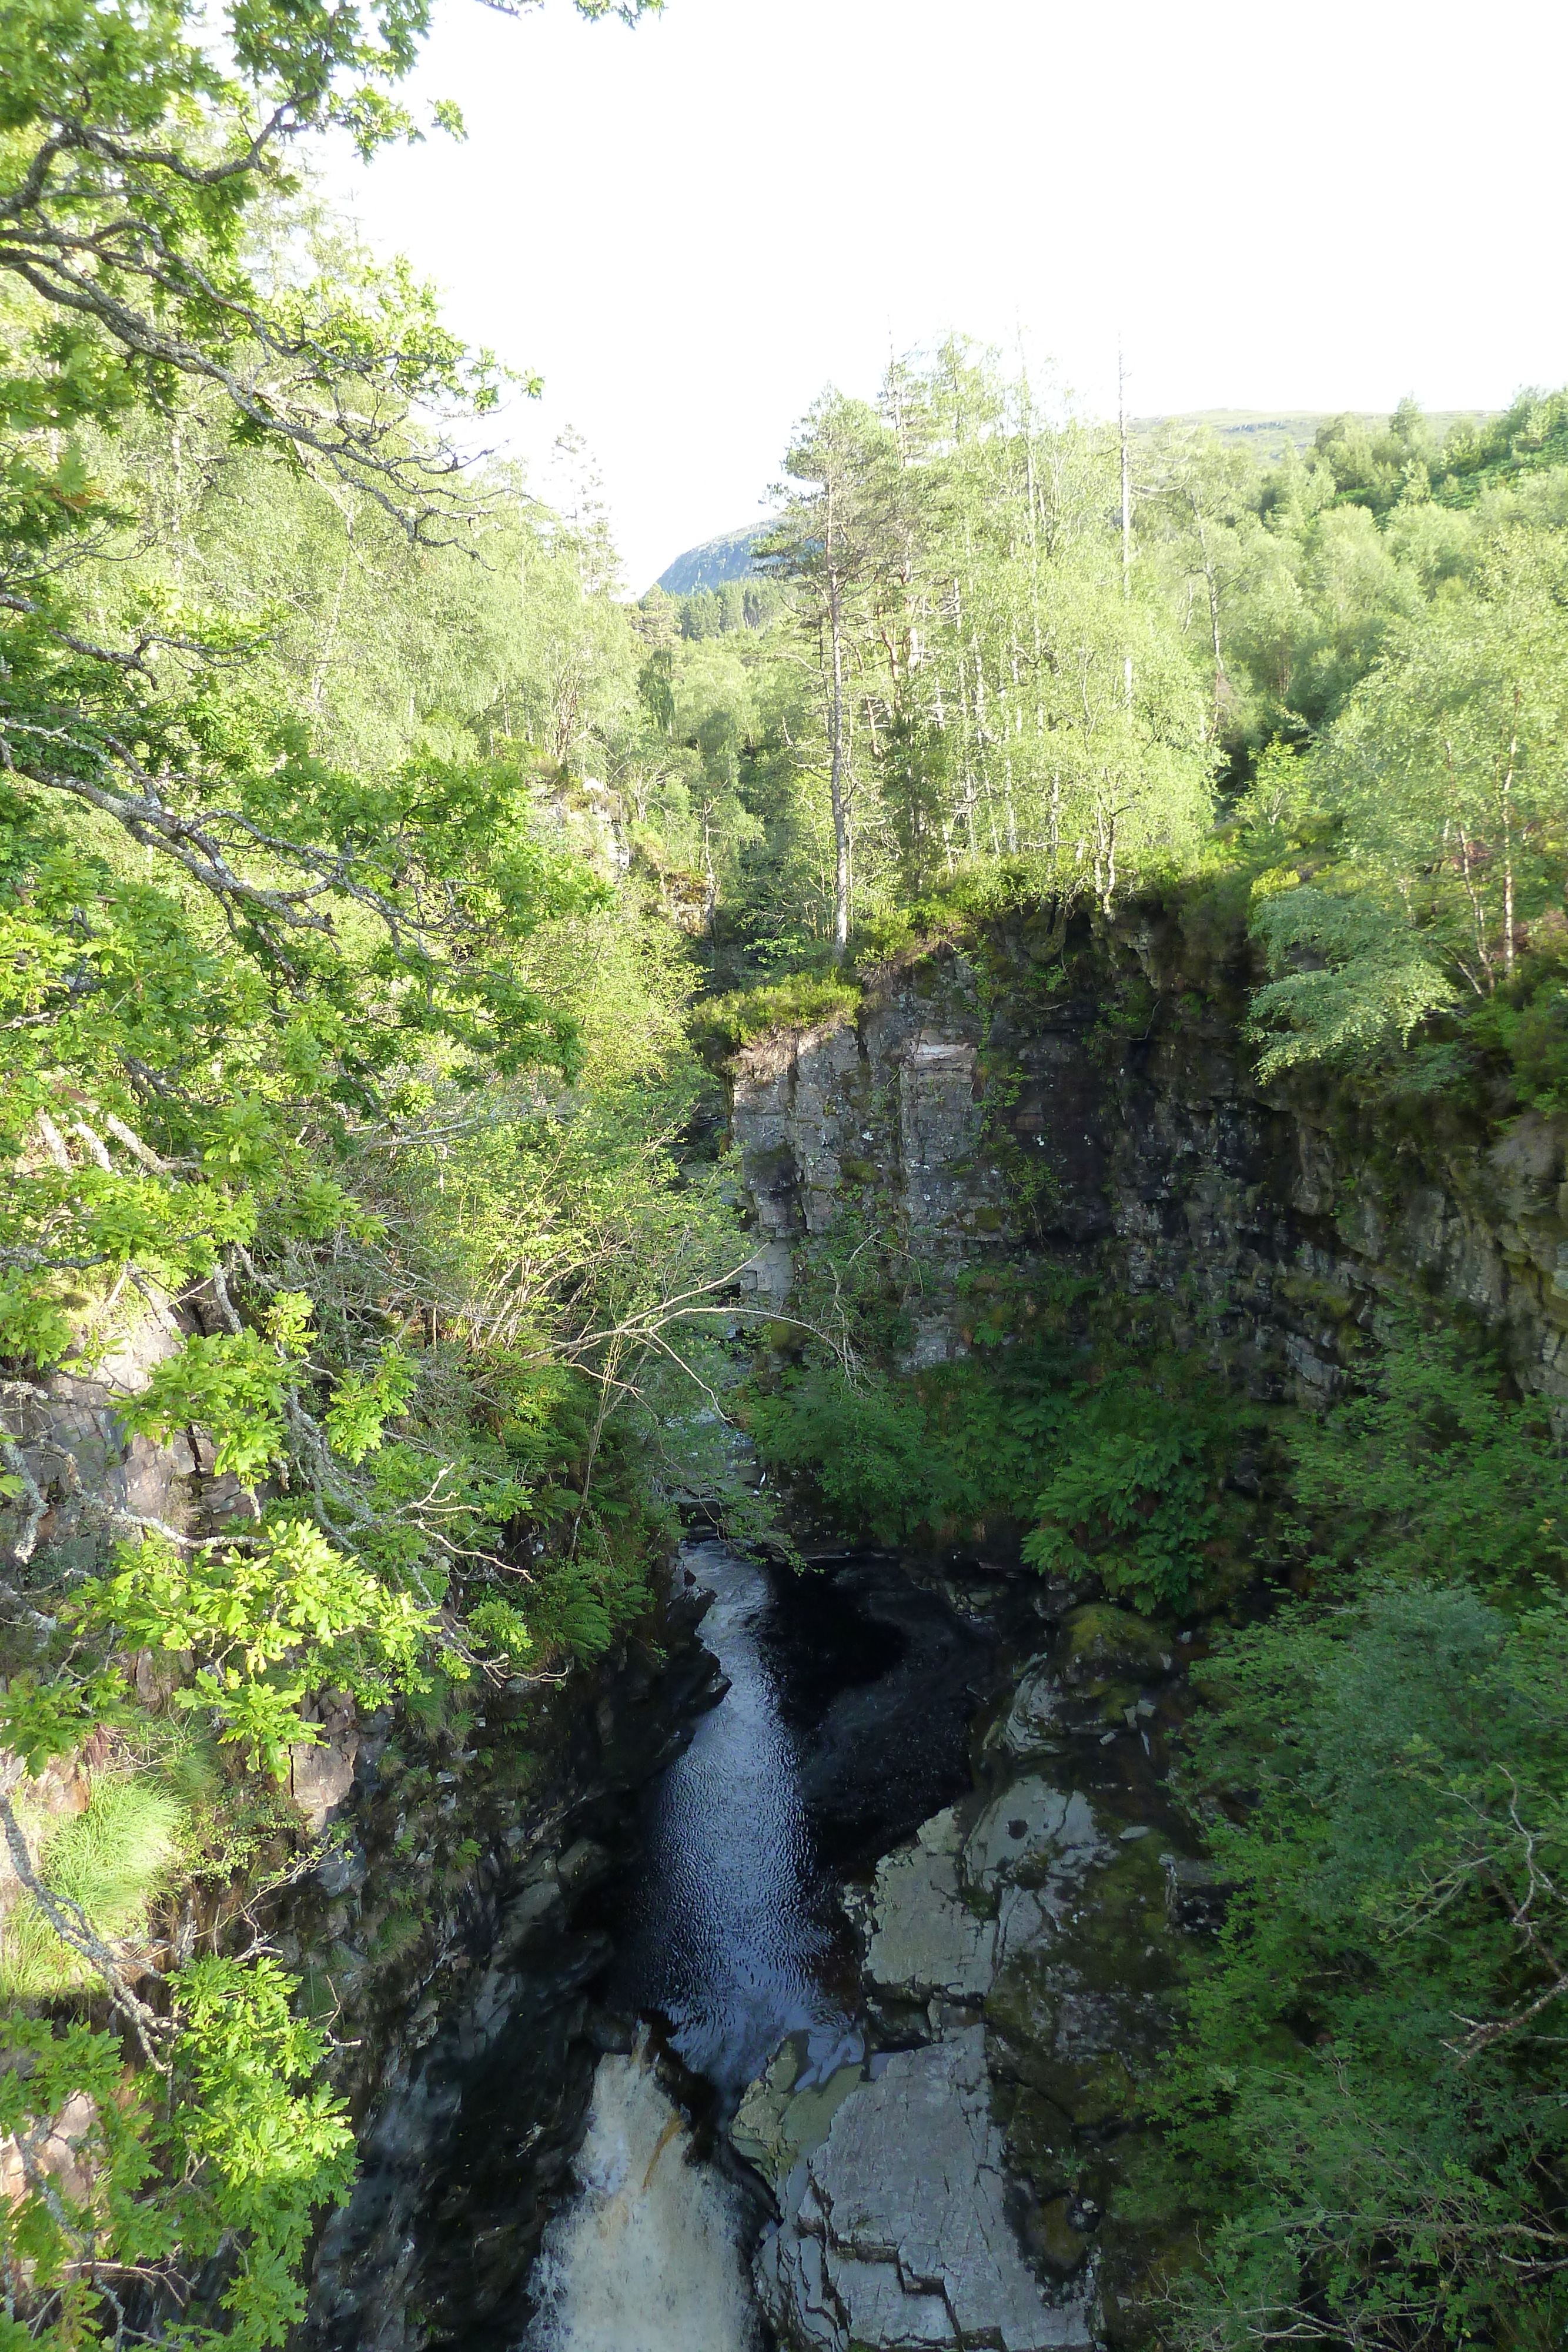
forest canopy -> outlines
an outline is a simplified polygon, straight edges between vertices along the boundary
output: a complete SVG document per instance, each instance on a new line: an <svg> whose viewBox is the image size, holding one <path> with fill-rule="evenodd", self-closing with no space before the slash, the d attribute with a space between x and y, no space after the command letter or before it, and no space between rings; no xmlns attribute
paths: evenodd
<svg viewBox="0 0 1568 2352"><path fill-rule="evenodd" d="M874 404L826 392L799 428L749 580L675 600L655 590L641 603L643 707L670 744L669 765L638 807L660 850L701 870L715 954L733 982L880 953L995 869L1038 897L1108 910L1118 895L1228 870L1246 877L1258 953L1272 971L1253 1008L1265 1074L1315 1061L1358 1068L1400 1058L1409 1040L1436 1083L1506 1042L1535 1058L1526 1086L1552 1087L1568 782L1562 766L1567 396L1524 393L1505 414L1435 431L1409 400L1376 433L1356 415L1325 419L1312 444L1270 467L1206 426L1176 424L1130 433L1087 418L980 349L953 341L894 365Z"/></svg>

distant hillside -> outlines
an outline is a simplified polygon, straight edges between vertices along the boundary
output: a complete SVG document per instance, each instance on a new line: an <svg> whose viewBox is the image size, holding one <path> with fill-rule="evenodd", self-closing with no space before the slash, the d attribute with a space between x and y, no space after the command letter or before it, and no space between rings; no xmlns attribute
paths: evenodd
<svg viewBox="0 0 1568 2352"><path fill-rule="evenodd" d="M1263 464L1277 463L1289 448L1305 449L1313 444L1320 427L1335 416L1353 413L1375 435L1387 428L1387 412L1288 412L1218 408L1166 416L1132 418L1131 430L1140 438L1149 438L1166 425L1208 426L1224 440L1247 444ZM685 596L752 577L752 549L772 526L768 520L700 543L677 557L660 576L656 584L671 596ZM1439 443L1460 417L1483 421L1500 412L1480 410L1424 413L1424 421Z"/></svg>
<svg viewBox="0 0 1568 2352"><path fill-rule="evenodd" d="M1207 425L1223 439L1246 443L1263 462L1278 462L1289 447L1306 448L1313 443L1320 426L1335 415L1347 413L1357 415L1374 432L1385 428L1388 419L1385 412L1276 412L1217 409L1166 417L1147 417L1132 419L1132 429L1140 436L1149 436L1165 424ZM1495 412L1477 411L1427 413L1425 420L1439 441L1460 415L1484 418Z"/></svg>
<svg viewBox="0 0 1568 2352"><path fill-rule="evenodd" d="M679 555L660 576L656 584L671 596L687 595L751 576L751 550L771 526L766 520L700 544Z"/></svg>

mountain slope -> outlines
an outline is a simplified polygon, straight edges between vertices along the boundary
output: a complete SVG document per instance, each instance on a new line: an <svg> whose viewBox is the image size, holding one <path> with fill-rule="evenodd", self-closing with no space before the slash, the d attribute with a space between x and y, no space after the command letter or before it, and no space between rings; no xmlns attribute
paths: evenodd
<svg viewBox="0 0 1568 2352"><path fill-rule="evenodd" d="M699 544L679 555L660 576L656 584L671 595L688 595L704 589L715 589L726 582L750 577L752 549L771 526L766 520Z"/></svg>

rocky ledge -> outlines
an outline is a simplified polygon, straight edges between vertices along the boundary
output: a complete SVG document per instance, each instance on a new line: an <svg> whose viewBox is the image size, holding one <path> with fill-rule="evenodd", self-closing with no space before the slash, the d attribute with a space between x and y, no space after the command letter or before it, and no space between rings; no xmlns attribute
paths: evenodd
<svg viewBox="0 0 1568 2352"><path fill-rule="evenodd" d="M969 2345L1012 2352L1144 2342L1138 2310L1163 2249L1142 2233L1132 2192L1152 2147L1144 2122L1150 2074L1166 2035L1180 1938L1212 1927L1221 1899L1168 1806L1157 1761L1161 1732L1184 1688L1171 1646L1150 1627L1106 1609L1070 1612L1050 1650L1024 1659L977 1744L977 1784L971 1796L925 1822L911 1843L880 1861L872 1885L845 1889L845 1905L860 1929L871 2057L820 2081L802 2072L802 2052L787 2042L747 2094L731 2132L737 2150L770 2180L781 2217L759 2245L754 2270L760 2305L788 2352L927 2352Z"/></svg>
<svg viewBox="0 0 1568 2352"><path fill-rule="evenodd" d="M1002 2352L1039 2352L1092 2343L1082 2289L1052 2303L1025 2260L1007 2212L1010 2187L1000 2130L992 2116L982 2028L974 2025L930 2046L894 2054L883 2071L839 2106L825 2142L808 2159L805 2187L790 2221L764 2242L754 2273L762 2305L785 2342L803 2347L995 2346Z"/></svg>

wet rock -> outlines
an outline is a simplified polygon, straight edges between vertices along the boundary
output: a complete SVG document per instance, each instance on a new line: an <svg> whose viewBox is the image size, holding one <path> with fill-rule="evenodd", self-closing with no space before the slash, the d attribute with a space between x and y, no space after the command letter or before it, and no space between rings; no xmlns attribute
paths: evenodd
<svg viewBox="0 0 1568 2352"><path fill-rule="evenodd" d="M729 2133L736 2151L777 2187L785 2181L798 2164L824 2141L839 2106L864 2079L864 2067L858 2063L838 2068L822 2082L798 2088L800 2063L800 2053L792 2038L774 2056L761 2078L747 2089Z"/></svg>
<svg viewBox="0 0 1568 2352"><path fill-rule="evenodd" d="M563 1895L569 1901L576 1899L608 1874L612 1867L612 1858L602 1845L586 1837L581 1837L573 1842L559 1858L557 1874Z"/></svg>
<svg viewBox="0 0 1568 2352"><path fill-rule="evenodd" d="M1166 1907L1172 1927L1189 1931L1216 1931L1222 1924L1234 1885L1208 1862L1167 1853L1159 1856L1166 1880Z"/></svg>
<svg viewBox="0 0 1568 2352"><path fill-rule="evenodd" d="M1074 1609L1063 1621L1057 1657L1062 1680L1075 1687L1156 1679L1171 1669L1173 1656L1168 1638L1145 1620L1104 1602Z"/></svg>
<svg viewBox="0 0 1568 2352"><path fill-rule="evenodd" d="M1023 1885L1040 1887L1077 1878L1103 1846L1089 1801L1080 1793L1062 1790L1041 1778L1030 1776L1014 1782L992 1801L977 1822L963 1848L959 1878L966 1892L988 1908L997 1906L1004 1888Z"/></svg>
<svg viewBox="0 0 1568 2352"><path fill-rule="evenodd" d="M1097 1837L1070 1882L1009 1890L1000 1930L998 1965L985 2011L993 2063L1002 2074L1058 2111L1081 2133L1135 2121L1144 2105L1144 2087L1168 2032L1173 1962L1163 1868L1146 1842L1112 1843ZM1042 2155L1050 2145L1037 2120L1030 2135ZM1042 2195L1049 2179L1036 2176Z"/></svg>
<svg viewBox="0 0 1568 2352"><path fill-rule="evenodd" d="M1024 1670L1009 1712L987 1742L1016 1763L1025 1763L1059 1752L1063 1727L1063 1692L1048 1656L1032 1659Z"/></svg>
<svg viewBox="0 0 1568 2352"><path fill-rule="evenodd" d="M328 1849L315 1874L316 1881L329 1895L334 1897L360 1891L366 1883L369 1866L363 1847L357 1839L340 1839Z"/></svg>
<svg viewBox="0 0 1568 2352"><path fill-rule="evenodd" d="M1092 2242L1088 2232L1079 2225L1083 2218L1076 2200L1065 2193L1049 2200L1040 2210L1030 2233L1031 2243L1049 2268L1061 2276L1069 2277L1082 2266Z"/></svg>
<svg viewBox="0 0 1568 2352"><path fill-rule="evenodd" d="M960 1888L958 1859L962 1835L956 1811L951 1807L922 1825L915 1845L894 1853L879 1864L870 1907L872 1925L864 1969L872 1997L920 2006L936 2000L978 2003L990 1983L995 1953L996 1927L968 1909Z"/></svg>
<svg viewBox="0 0 1568 2352"><path fill-rule="evenodd" d="M983 2344L1003 2352L1051 2352L1051 2347L1086 2347L1092 2342L1082 2294L1047 2294L1028 2265L1008 2217L1000 2130L992 2117L981 2031L972 2027L944 2042L892 2057L879 2079L856 2089L839 2109L826 2141L810 2158L799 2209L759 2249L755 2272L763 2309L790 2352L938 2352L942 2347Z"/></svg>
<svg viewBox="0 0 1568 2352"><path fill-rule="evenodd" d="M335 1708L324 1702L317 1710L322 1724L316 1741L293 1745L288 1750L290 1791L315 1835L319 1835L326 1825L339 1816L353 1788L359 1736L351 1700Z"/></svg>

